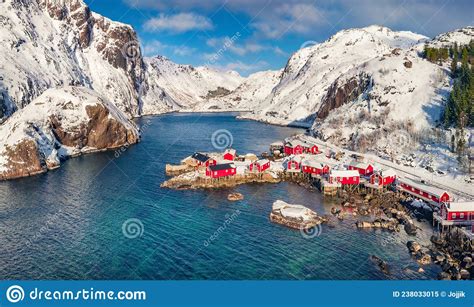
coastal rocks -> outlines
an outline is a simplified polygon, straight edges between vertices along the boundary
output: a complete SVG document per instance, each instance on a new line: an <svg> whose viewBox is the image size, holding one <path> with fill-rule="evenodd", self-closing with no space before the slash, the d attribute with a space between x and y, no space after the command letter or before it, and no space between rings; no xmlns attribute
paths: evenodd
<svg viewBox="0 0 474 307"><path fill-rule="evenodd" d="M414 254L421 250L421 245L418 243L414 241L408 241L407 244L408 250L409 248L410 253Z"/></svg>
<svg viewBox="0 0 474 307"><path fill-rule="evenodd" d="M389 267L386 261L385 261L378 257L374 255L371 255L370 258L370 260L374 262L384 274L389 275L390 273Z"/></svg>
<svg viewBox="0 0 474 307"><path fill-rule="evenodd" d="M232 193L228 195L227 198L230 201L236 201L243 200L244 198L243 194L239 193Z"/></svg>
<svg viewBox="0 0 474 307"><path fill-rule="evenodd" d="M404 225L404 229L408 235L415 236L417 232L417 227L411 222L406 222Z"/></svg>
<svg viewBox="0 0 474 307"><path fill-rule="evenodd" d="M60 161L69 157L91 152L116 148L138 142L139 138L138 128L120 111L112 104L99 96L93 91L85 88L75 87L64 87L66 88L48 90L23 109L18 111L0 127L0 156L4 158L0 160L0 178L5 180L29 176L45 172L49 169L59 168Z"/></svg>
<svg viewBox="0 0 474 307"><path fill-rule="evenodd" d="M193 166L185 164L177 165L166 164L165 167L165 174L168 176L175 176L180 175L193 170L194 168Z"/></svg>
<svg viewBox="0 0 474 307"><path fill-rule="evenodd" d="M280 200L278 200L273 203L272 210L270 214L270 219L272 222L280 224L290 228L302 230L307 230L319 225L326 220L318 216L317 213L301 205L292 205Z"/></svg>
<svg viewBox="0 0 474 307"><path fill-rule="evenodd" d="M256 183L277 183L281 182L280 177L272 173L257 174L253 173L238 174L231 177L216 179L212 179L206 176L199 170L195 171L187 172L169 179L161 184L161 187L180 190L197 189L231 188L241 184Z"/></svg>
<svg viewBox="0 0 474 307"><path fill-rule="evenodd" d="M388 230L394 232L399 232L400 230L399 226L396 220L391 219L389 220L381 219L377 219L371 222L365 221L357 221L356 223L356 227L360 229L381 229Z"/></svg>
<svg viewBox="0 0 474 307"><path fill-rule="evenodd" d="M420 251L416 254L416 259L419 264L422 265L427 265L431 263L431 256L428 254L424 253Z"/></svg>

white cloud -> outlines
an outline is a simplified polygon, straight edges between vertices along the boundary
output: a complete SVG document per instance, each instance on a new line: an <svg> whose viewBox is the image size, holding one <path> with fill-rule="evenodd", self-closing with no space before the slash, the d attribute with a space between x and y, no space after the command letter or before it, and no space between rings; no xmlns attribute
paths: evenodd
<svg viewBox="0 0 474 307"><path fill-rule="evenodd" d="M176 47L173 52L175 55L182 56L188 56L196 52L196 50L195 48L191 48L186 46L179 46L181 47Z"/></svg>
<svg viewBox="0 0 474 307"><path fill-rule="evenodd" d="M163 55L168 56L172 54L179 56L188 56L196 52L197 49L186 46L171 45L165 44L157 40L144 41L143 50L145 56L150 56Z"/></svg>
<svg viewBox="0 0 474 307"><path fill-rule="evenodd" d="M233 13L245 13L252 21L252 27L256 34L271 38L278 38L290 34L302 34L309 38L315 38L319 35L329 35L342 28L361 27L373 24L378 24L390 27L396 30L409 30L431 36L447 31L472 24L474 17L472 7L472 0L441 0L419 1L379 0L335 0L327 1L305 0L231 0L123 0L128 4L139 9L156 10L162 11L166 10L191 11L196 9L211 14L223 7Z"/></svg>
<svg viewBox="0 0 474 307"><path fill-rule="evenodd" d="M237 61L233 62L230 62L224 65L220 66L216 66L216 68L225 71L230 71L234 70L245 73L259 71L265 68L269 65L266 61L259 61L254 63L248 64L241 61Z"/></svg>
<svg viewBox="0 0 474 307"><path fill-rule="evenodd" d="M165 51L169 46L157 40L152 40L148 41L145 41L143 48L143 53L144 51L145 56L151 56L161 54L163 54Z"/></svg>
<svg viewBox="0 0 474 307"><path fill-rule="evenodd" d="M157 17L152 18L146 21L144 25L144 29L151 32L160 32L165 31L175 33L182 33L194 30L210 30L214 28L212 21L208 18L202 15L197 14L193 13L179 13L174 15L169 15L161 14Z"/></svg>

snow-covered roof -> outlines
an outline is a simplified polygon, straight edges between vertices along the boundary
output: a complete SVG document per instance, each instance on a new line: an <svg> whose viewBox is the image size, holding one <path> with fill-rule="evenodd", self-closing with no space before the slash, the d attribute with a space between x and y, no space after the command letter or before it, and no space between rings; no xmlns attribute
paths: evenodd
<svg viewBox="0 0 474 307"><path fill-rule="evenodd" d="M455 212L462 211L469 211L474 212L474 202L452 202L447 205L447 210L450 211L457 211Z"/></svg>
<svg viewBox="0 0 474 307"><path fill-rule="evenodd" d="M393 177L397 175L397 174L394 170L389 168L390 169L384 169L380 171L380 175L385 178L386 177Z"/></svg>
<svg viewBox="0 0 474 307"><path fill-rule="evenodd" d="M351 166L361 169L367 169L370 165L371 164L360 162L354 160L349 163L349 166Z"/></svg>
<svg viewBox="0 0 474 307"><path fill-rule="evenodd" d="M260 164L258 165L263 165L270 162L268 159L261 159L255 162L256 163Z"/></svg>
<svg viewBox="0 0 474 307"><path fill-rule="evenodd" d="M293 155L289 157L289 161L294 161L300 163L305 159L305 156L303 155Z"/></svg>
<svg viewBox="0 0 474 307"><path fill-rule="evenodd" d="M272 146L276 146L274 147L284 146L284 143L281 141L276 141L278 142L274 142L269 145Z"/></svg>
<svg viewBox="0 0 474 307"><path fill-rule="evenodd" d="M439 197L443 195L445 193L448 191L424 184L420 182L417 182L411 179L407 178L399 178L398 181L405 184L418 189L419 190L427 192L432 195L438 196Z"/></svg>
<svg viewBox="0 0 474 307"><path fill-rule="evenodd" d="M321 169L325 166L322 163L317 161L313 159L305 159L302 161L302 165L305 166L314 167L320 169Z"/></svg>
<svg viewBox="0 0 474 307"><path fill-rule="evenodd" d="M332 178L333 177L358 177L360 176L358 171L354 170L332 170L330 174Z"/></svg>

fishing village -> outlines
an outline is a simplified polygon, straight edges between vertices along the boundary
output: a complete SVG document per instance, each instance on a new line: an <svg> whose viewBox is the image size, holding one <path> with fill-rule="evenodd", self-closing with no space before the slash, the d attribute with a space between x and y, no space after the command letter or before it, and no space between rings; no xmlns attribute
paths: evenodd
<svg viewBox="0 0 474 307"><path fill-rule="evenodd" d="M395 233L403 231L414 238L421 229L415 225L414 220L424 219L432 223L433 229L430 246L422 246L414 240L406 242L408 251L419 266L419 272L423 271L423 266L433 264L439 265L441 269L437 279L449 280L474 279L473 253L474 231L474 200L463 194L455 193L416 176L399 171L355 153L350 154L318 143L315 138L305 135L298 135L270 144L268 152L262 153L258 156L252 153L238 154L234 148L228 148L221 152L196 152L185 158L177 165L166 165L166 175L171 177L160 186L166 188L183 190L204 189L228 189L243 184L258 184L288 182L298 184L334 200L335 204L328 213L320 214L300 204L290 204L278 199L274 202L269 213L269 221L300 231L304 234L313 233L323 225L328 228L334 227L338 220L343 220L349 217L355 219L355 228L359 231L368 231L378 229ZM376 256L372 256L372 260L377 264L382 272L389 274L388 263ZM235 192L228 195L228 201L240 201L246 196Z"/></svg>

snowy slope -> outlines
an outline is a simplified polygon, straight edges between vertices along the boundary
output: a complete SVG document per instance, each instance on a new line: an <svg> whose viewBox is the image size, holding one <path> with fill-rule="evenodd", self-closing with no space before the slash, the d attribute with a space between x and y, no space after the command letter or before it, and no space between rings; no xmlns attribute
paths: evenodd
<svg viewBox="0 0 474 307"><path fill-rule="evenodd" d="M432 39L429 43L430 46L440 47L453 45L455 42L459 45L466 45L470 43L470 41L474 39L474 26L470 26L441 34Z"/></svg>
<svg viewBox="0 0 474 307"><path fill-rule="evenodd" d="M442 113L443 107L443 101L449 93L449 73L441 67L420 58L416 50L400 51L395 54L391 53L371 60L357 67L352 69L336 80L333 86L338 91L330 91L322 99L323 103L313 126L313 132L322 138L327 140L331 139L334 143L356 149L366 150L369 146L373 148L378 144L383 145L393 142L394 135L402 133L413 134L436 125ZM327 117L323 111L325 104L331 104L337 94L343 104L327 113ZM343 88L350 90L354 88L358 90L355 98L342 92Z"/></svg>
<svg viewBox="0 0 474 307"><path fill-rule="evenodd" d="M345 30L338 33L325 42L298 51L290 58L284 70L279 83L272 92L258 107L253 114L248 117L278 124L292 124L299 123L310 125L314 115L317 111L325 94L329 87L338 77L363 63L381 55L390 53L394 48L407 48L427 38L410 32L395 32L387 28L378 26L371 26L366 28Z"/></svg>
<svg viewBox="0 0 474 307"><path fill-rule="evenodd" d="M238 87L244 79L236 72L222 72L206 67L195 67L188 65L177 64L162 56L145 59L147 68L148 80L160 86L168 96L177 104L175 108L192 108L196 105L203 103L208 99L217 96L221 96L229 93Z"/></svg>
<svg viewBox="0 0 474 307"><path fill-rule="evenodd" d="M252 110L267 97L278 83L282 74L282 70L276 71L263 71L252 74L245 79L237 88L227 95L220 97L215 97L197 106L196 110Z"/></svg>
<svg viewBox="0 0 474 307"><path fill-rule="evenodd" d="M16 112L0 126L0 178L6 179L26 176L36 173L43 172L50 168L58 167L61 160L78 154L119 147L137 142L139 138L139 132L135 124L128 119L126 115L113 104L93 91L84 87L65 87L56 89L48 89L24 108Z"/></svg>
<svg viewBox="0 0 474 307"><path fill-rule="evenodd" d="M110 20L92 12L81 0L50 1L42 0L7 0L0 2L0 23L2 27L0 34L0 89L2 93L0 104L4 111L1 117L8 116L15 110L23 107L47 89L52 87L74 85L86 86L113 100L117 106L131 116L137 114L137 84L141 83L144 75L143 63L140 56L132 60L127 60L123 48L138 38L130 26Z"/></svg>

